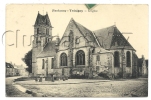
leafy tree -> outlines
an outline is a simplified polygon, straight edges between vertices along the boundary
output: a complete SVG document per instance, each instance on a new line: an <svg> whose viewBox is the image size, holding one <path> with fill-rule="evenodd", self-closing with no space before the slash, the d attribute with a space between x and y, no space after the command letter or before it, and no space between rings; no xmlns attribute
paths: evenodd
<svg viewBox="0 0 151 100"><path fill-rule="evenodd" d="M22 57L23 62L28 66L26 69L29 73L32 73L32 50L28 51L25 55L23 59Z"/></svg>

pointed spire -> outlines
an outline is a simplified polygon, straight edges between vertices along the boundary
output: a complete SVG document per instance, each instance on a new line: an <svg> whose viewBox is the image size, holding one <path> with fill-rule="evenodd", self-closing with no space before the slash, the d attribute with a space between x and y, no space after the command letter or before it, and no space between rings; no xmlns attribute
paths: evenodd
<svg viewBox="0 0 151 100"><path fill-rule="evenodd" d="M116 22L114 22L114 27L116 27Z"/></svg>

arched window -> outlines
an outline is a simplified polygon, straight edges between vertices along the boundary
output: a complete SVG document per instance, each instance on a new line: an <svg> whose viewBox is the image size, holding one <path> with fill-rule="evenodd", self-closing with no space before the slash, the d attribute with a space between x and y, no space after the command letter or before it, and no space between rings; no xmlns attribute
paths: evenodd
<svg viewBox="0 0 151 100"><path fill-rule="evenodd" d="M76 53L76 65L85 65L85 55L84 51L80 50Z"/></svg>
<svg viewBox="0 0 151 100"><path fill-rule="evenodd" d="M120 62L119 64L120 60L119 57L119 53L120 52L116 51L114 53L114 67L120 67Z"/></svg>
<svg viewBox="0 0 151 100"><path fill-rule="evenodd" d="M42 59L42 69L46 68L45 67L45 61L46 60Z"/></svg>
<svg viewBox="0 0 151 100"><path fill-rule="evenodd" d="M100 61L100 55L97 55L97 61Z"/></svg>
<svg viewBox="0 0 151 100"><path fill-rule="evenodd" d="M127 51L126 56L126 65L127 67L131 67L131 55L130 51Z"/></svg>
<svg viewBox="0 0 151 100"><path fill-rule="evenodd" d="M60 57L61 65L62 66L67 66L67 57L66 53L62 53Z"/></svg>

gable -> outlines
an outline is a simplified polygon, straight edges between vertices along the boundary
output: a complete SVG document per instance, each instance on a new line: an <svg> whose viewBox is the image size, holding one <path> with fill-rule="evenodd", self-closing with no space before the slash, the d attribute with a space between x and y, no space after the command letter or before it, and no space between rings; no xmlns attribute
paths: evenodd
<svg viewBox="0 0 151 100"><path fill-rule="evenodd" d="M88 42L94 42L95 45L98 45L92 31L91 31L82 25L77 22L75 22L77 26L77 27L81 34L85 37Z"/></svg>
<svg viewBox="0 0 151 100"><path fill-rule="evenodd" d="M80 24L76 22L72 19L71 19L63 35L59 44L60 46L64 43L66 47L64 47L64 49L69 47L67 47L69 44L69 35L71 32L72 30L74 38L73 42L74 40L74 45L72 46L75 46L76 40L76 39L80 39L80 44L81 42L80 46L88 46L90 43L94 46L98 46L96 42L95 37L93 35L92 31L91 31L85 27Z"/></svg>
<svg viewBox="0 0 151 100"><path fill-rule="evenodd" d="M134 49L128 41L117 28L116 26L114 29L114 32L112 37L111 48L121 48L130 49Z"/></svg>
<svg viewBox="0 0 151 100"><path fill-rule="evenodd" d="M67 49L69 45L69 35L71 32L71 30L77 31L76 27L72 20L73 19L71 19L68 24L64 33L59 43L59 50L62 49ZM79 34L79 32L76 32L76 34ZM73 33L73 32L72 31L72 33Z"/></svg>

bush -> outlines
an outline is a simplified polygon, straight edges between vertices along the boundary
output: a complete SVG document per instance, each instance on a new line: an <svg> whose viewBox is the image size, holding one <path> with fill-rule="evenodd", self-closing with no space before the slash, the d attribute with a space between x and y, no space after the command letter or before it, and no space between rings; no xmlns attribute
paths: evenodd
<svg viewBox="0 0 151 100"><path fill-rule="evenodd" d="M109 74L109 73L105 71L100 73L99 72L98 76L108 79L110 79Z"/></svg>
<svg viewBox="0 0 151 100"><path fill-rule="evenodd" d="M87 77L84 75L73 74L72 76L71 74L71 78L76 79L85 79Z"/></svg>

